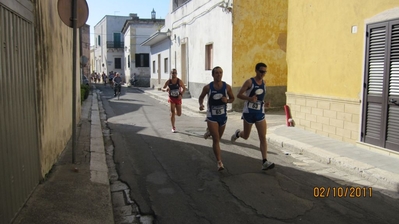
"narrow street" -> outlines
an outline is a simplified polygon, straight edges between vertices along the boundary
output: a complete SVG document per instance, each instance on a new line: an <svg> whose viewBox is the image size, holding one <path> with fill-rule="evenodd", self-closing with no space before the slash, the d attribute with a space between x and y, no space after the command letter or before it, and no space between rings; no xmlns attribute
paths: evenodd
<svg viewBox="0 0 399 224"><path fill-rule="evenodd" d="M246 141L240 139L232 145L229 137L242 125L240 120L229 120L221 142L222 156L226 170L218 172L212 148L212 139L204 140L202 136L206 127L203 114L184 111L182 116L176 118L176 126L178 133L171 133L168 102L161 102L134 88L123 88L120 100L113 98L113 91L109 86L97 85L107 117L107 123L111 131L111 136L114 146L114 159L120 180L129 186L132 200L138 205L141 214L154 216L154 223L396 223L399 218L399 205L398 200L382 194L376 189L369 188L366 181L353 178L349 175L330 167L302 158L291 156L269 144L269 160L277 164L273 170L262 171L256 132ZM326 178L323 173L335 174L335 178Z"/></svg>

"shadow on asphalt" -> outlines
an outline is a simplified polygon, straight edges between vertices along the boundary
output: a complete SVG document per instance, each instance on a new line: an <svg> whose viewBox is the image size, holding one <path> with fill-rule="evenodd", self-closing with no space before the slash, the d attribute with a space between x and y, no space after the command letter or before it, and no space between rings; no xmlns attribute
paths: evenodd
<svg viewBox="0 0 399 224"><path fill-rule="evenodd" d="M113 124L113 134L112 138L115 149L114 159L121 180L129 185L132 199L138 204L142 214L154 215L159 223L179 223L183 221L187 223L198 223L197 217L188 204L195 204L196 210L207 215L208 219L216 223L245 223L249 220L253 223L272 221L276 219L287 220L294 223L298 222L311 223L379 223L383 220L387 223L396 223L399 216L397 212L399 208L398 200L390 198L373 189L371 193L368 186L361 187L357 197L355 193L344 196L345 189L352 186L360 186L353 183L339 184L326 177L291 167L282 165L294 161L291 157L286 156L281 153L271 152L268 158L276 163L275 169L262 172L260 159L224 150L230 145L221 144L223 161L226 169L220 173L216 169L216 163L211 146L191 143L190 137L198 137L187 135L185 141L177 140L180 133L160 137L143 134L139 131L149 128L140 126L136 127L120 124ZM255 210L242 212L241 202ZM320 191L322 187L331 189L328 198L325 191ZM229 216L219 217L224 213L228 212ZM268 205L273 205L273 209L268 209ZM153 212L153 207L157 207L157 212ZM178 206L169 206L178 202ZM323 194L325 197L315 197ZM122 134L128 130L129 134ZM173 198L169 196L173 191ZM166 189L168 193L162 194ZM337 189L342 189L339 194Z"/></svg>
<svg viewBox="0 0 399 224"><path fill-rule="evenodd" d="M133 102L119 101L107 101L103 104L113 107L113 104L122 104L127 107L122 111L107 110L108 125L112 127L112 140L115 148L114 153L114 159L120 179L129 185L131 192L131 198L138 204L141 214L154 215L159 223L178 223L183 221L187 223L198 223L201 218L196 212L205 213L208 219L215 223L264 223L268 221L284 220L293 223L301 222L306 223L396 223L399 218L399 201L382 194L375 189L369 190L368 186L363 186L349 182L340 184L324 176L304 171L289 165L298 160L279 152L269 150L269 159L277 164L274 169L266 171L260 170L262 160L244 154L246 148L259 151L258 146L240 142L233 143L243 149L222 150L232 145L230 141L222 139L221 144L223 161L226 169L220 173L216 169L216 164L213 152L210 146L195 143L201 135L189 132L170 133L169 127L156 127L135 125L133 120L129 125L115 122L119 116L140 110L144 106L155 107L149 104L145 105L142 100ZM360 188L359 194L343 193L352 186ZM142 133L146 128L155 131L155 136ZM161 115L157 119L168 119L167 113ZM331 190L327 197L327 191L320 192L322 187ZM171 200L175 200L178 205L171 206ZM193 125L200 123L203 118L199 118ZM178 135L185 135L184 142ZM190 204L195 204L194 212ZM229 216L219 216L228 212ZM137 89L134 93L140 93ZM153 207L157 208L155 213Z"/></svg>
<svg viewBox="0 0 399 224"><path fill-rule="evenodd" d="M241 139L233 143L229 140L224 139L222 138L219 142L228 145L233 145L238 146L242 148L252 149L258 151L259 151L259 146L258 146L251 144L244 143L238 141L242 141ZM184 131L178 131L177 133L183 134L184 135L196 137L202 139L203 139L206 141L212 141L212 137L209 137L209 138L205 140L203 136L203 132L202 134L198 134L190 132ZM271 154L277 154L277 153L269 151L268 153ZM224 134L223 136L224 138L229 137Z"/></svg>

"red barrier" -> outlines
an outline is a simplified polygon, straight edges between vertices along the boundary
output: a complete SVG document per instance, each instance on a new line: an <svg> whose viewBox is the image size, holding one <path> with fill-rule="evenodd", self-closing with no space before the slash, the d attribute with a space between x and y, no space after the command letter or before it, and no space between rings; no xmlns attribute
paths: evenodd
<svg viewBox="0 0 399 224"><path fill-rule="evenodd" d="M288 105L284 105L284 108L286 116L286 125L289 126L293 126L293 122L291 116L290 110Z"/></svg>

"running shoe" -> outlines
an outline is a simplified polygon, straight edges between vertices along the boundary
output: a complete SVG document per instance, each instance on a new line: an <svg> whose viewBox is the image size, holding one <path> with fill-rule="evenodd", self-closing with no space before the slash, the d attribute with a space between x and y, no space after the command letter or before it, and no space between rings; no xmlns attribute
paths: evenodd
<svg viewBox="0 0 399 224"><path fill-rule="evenodd" d="M231 137L231 142L235 142L239 137L237 137L238 133L239 135L240 129L237 129L233 135Z"/></svg>
<svg viewBox="0 0 399 224"><path fill-rule="evenodd" d="M174 127L172 127L171 131L173 132L171 133L176 133L176 128Z"/></svg>
<svg viewBox="0 0 399 224"><path fill-rule="evenodd" d="M223 161L218 161L217 165L218 167L218 171L220 171L224 170L224 166L222 162Z"/></svg>
<svg viewBox="0 0 399 224"><path fill-rule="evenodd" d="M264 170L273 169L275 165L275 164L269 161L265 161L262 166L262 170Z"/></svg>
<svg viewBox="0 0 399 224"><path fill-rule="evenodd" d="M203 139L208 139L211 135L211 134L208 128L207 128L205 133L203 137L205 138Z"/></svg>

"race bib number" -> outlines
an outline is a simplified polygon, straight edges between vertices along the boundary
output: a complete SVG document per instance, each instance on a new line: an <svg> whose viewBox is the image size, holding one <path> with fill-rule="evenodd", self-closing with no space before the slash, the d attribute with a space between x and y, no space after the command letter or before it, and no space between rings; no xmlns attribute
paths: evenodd
<svg viewBox="0 0 399 224"><path fill-rule="evenodd" d="M180 93L178 89L175 89L170 91L170 95L173 97L178 97Z"/></svg>
<svg viewBox="0 0 399 224"><path fill-rule="evenodd" d="M213 106L211 107L211 111L212 115L221 115L225 114L225 106L223 105L219 105L221 106Z"/></svg>
<svg viewBox="0 0 399 224"><path fill-rule="evenodd" d="M262 101L261 103L261 101L256 101L258 102L249 102L248 104L248 108L250 109L257 110L261 110Z"/></svg>

